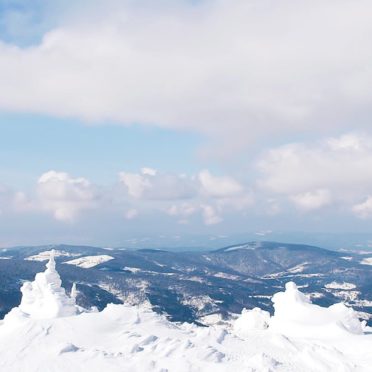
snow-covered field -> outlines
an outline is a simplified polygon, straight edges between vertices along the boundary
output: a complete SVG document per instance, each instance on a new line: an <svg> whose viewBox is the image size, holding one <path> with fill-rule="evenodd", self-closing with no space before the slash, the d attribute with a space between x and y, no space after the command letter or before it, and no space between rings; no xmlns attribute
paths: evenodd
<svg viewBox="0 0 372 372"><path fill-rule="evenodd" d="M361 262L361 264L366 265L372 265L372 257L370 257L363 259Z"/></svg>
<svg viewBox="0 0 372 372"><path fill-rule="evenodd" d="M83 268L91 268L96 266L100 264L111 260L115 258L114 257L107 255L97 255L93 256L86 256L75 259L74 259L63 263L73 265Z"/></svg>
<svg viewBox="0 0 372 372"><path fill-rule="evenodd" d="M267 372L284 371L299 372L344 371L371 371L372 361L372 328L365 327L352 309L340 304L325 308L313 305L307 297L300 292L294 283L288 283L285 292L279 292L272 297L275 310L274 316L260 309L244 310L240 316L227 322L221 322L216 316L216 323L208 327L201 327L194 324L176 324L153 312L149 306L108 305L102 312L82 309L75 305L76 290L68 295L63 288L52 257L48 263L46 272L37 274L34 282L25 282L22 287L22 303L6 316L0 326L0 371L12 372L43 371L111 371L145 372L150 371L247 371Z"/></svg>
<svg viewBox="0 0 372 372"><path fill-rule="evenodd" d="M350 290L352 290L356 289L356 285L352 283L346 283L348 282L340 283L336 282L332 282L325 285L325 288L330 289Z"/></svg>
<svg viewBox="0 0 372 372"><path fill-rule="evenodd" d="M40 261L40 262L49 260L50 254L51 254L51 250L47 250L49 251L45 251L38 253L40 254L33 255L25 258L25 260L30 261ZM80 255L81 254L76 254L63 251L59 250L54 250L54 256L57 257L75 257Z"/></svg>

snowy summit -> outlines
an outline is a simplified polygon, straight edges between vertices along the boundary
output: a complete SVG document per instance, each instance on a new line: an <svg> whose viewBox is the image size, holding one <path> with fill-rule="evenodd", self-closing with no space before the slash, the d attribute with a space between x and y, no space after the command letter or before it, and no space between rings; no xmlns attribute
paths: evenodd
<svg viewBox="0 0 372 372"><path fill-rule="evenodd" d="M37 274L34 281L23 283L21 304L6 315L0 326L0 371L20 371L129 371L133 372L156 371L228 371L232 369L239 371L366 371L370 371L372 363L372 329L359 321L357 315L352 309L340 304L325 308L312 304L293 282L287 283L285 292L276 293L273 298L275 312L273 316L258 308L243 311L237 319L207 327L201 327L194 324L178 324L169 322L164 316L154 313L149 306L108 305L102 312L83 311L75 305L76 287L68 297L62 286L52 253L45 272Z"/></svg>

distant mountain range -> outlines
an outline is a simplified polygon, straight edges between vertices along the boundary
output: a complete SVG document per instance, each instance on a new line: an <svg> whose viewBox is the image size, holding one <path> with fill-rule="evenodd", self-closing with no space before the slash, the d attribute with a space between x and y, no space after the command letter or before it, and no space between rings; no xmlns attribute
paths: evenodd
<svg viewBox="0 0 372 372"><path fill-rule="evenodd" d="M102 310L108 303L140 303L148 300L156 312L165 313L172 321L185 321L206 324L223 320L232 314L240 313L243 307L252 308L257 306L272 312L271 296L283 288L286 282L293 281L317 304L328 305L339 302L344 302L360 312L360 317L366 319L371 325L372 309L372 253L339 252L306 245L271 242L250 242L209 251L176 252L153 249L125 250L83 246L57 245L49 246L8 248L0 251L0 316L2 317L21 300L19 289L24 280L32 280L36 273L42 271L51 249L55 250L57 265L65 288L69 291L75 281L78 292L77 301L81 306L88 307L95 306Z"/></svg>

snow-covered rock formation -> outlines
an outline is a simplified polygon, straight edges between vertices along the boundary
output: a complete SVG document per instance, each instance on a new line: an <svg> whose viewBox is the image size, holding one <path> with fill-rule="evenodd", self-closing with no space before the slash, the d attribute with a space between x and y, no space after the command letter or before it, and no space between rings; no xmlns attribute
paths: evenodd
<svg viewBox="0 0 372 372"><path fill-rule="evenodd" d="M324 308L314 305L299 291L294 283L288 283L285 292L280 292L273 297L275 312L274 316L260 309L244 310L239 318L229 324L203 327L192 324L174 324L145 306L109 305L101 312L90 312L77 313L73 298L69 298L61 287L61 282L52 256L45 272L36 275L34 282L23 284L21 305L11 311L0 325L0 371L14 372L59 371L93 371L169 372L224 371L275 372L292 371L311 372L348 371L363 372L371 371L372 361L372 329L361 325L352 309L339 305ZM75 287L71 294L77 293Z"/></svg>
<svg viewBox="0 0 372 372"><path fill-rule="evenodd" d="M67 297L65 290L61 285L62 283L59 275L55 268L54 252L51 250L50 259L46 265L46 269L44 272L36 274L34 282L25 282L21 288L22 296L21 302L18 308L12 310L12 312L8 315L13 315L16 311L28 317L36 319L44 319L76 315L77 309L75 302L75 297Z"/></svg>

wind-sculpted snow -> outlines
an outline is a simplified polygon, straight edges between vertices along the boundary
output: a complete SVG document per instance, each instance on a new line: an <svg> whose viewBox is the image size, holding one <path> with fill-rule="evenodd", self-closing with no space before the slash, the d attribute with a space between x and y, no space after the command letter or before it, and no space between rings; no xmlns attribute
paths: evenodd
<svg viewBox="0 0 372 372"><path fill-rule="evenodd" d="M77 309L74 298L68 297L65 292L65 289L61 285L62 283L59 275L55 268L54 252L52 251L50 255L50 259L46 266L47 268L44 272L36 274L34 282L25 282L21 288L22 296L21 303L18 308L14 309L6 316L8 319L16 314L25 316L36 319L53 318L65 316L70 316L76 314Z"/></svg>
<svg viewBox="0 0 372 372"><path fill-rule="evenodd" d="M296 288L295 283L291 282L286 284L286 291L275 294L272 299L274 305L275 313L270 322L270 329L289 335L307 335L319 337L326 337L347 332L355 334L363 334L364 323L361 323L352 308L347 307L341 303L336 304L326 308L312 304L308 298Z"/></svg>
<svg viewBox="0 0 372 372"><path fill-rule="evenodd" d="M294 283L288 283L285 291L274 295L275 314L272 318L268 312L257 308L243 311L238 319L207 327L184 323L171 323L164 316L154 313L149 306L109 305L101 312L87 312L77 313L72 299L65 295L52 257L44 273L37 274L34 282L22 286L23 302L6 317L0 326L0 371L14 372L61 371L159 372L236 371L264 372L295 371L307 372L350 371L369 371L372 364L372 329L361 325L353 310L341 305L324 308L314 305L299 291Z"/></svg>

